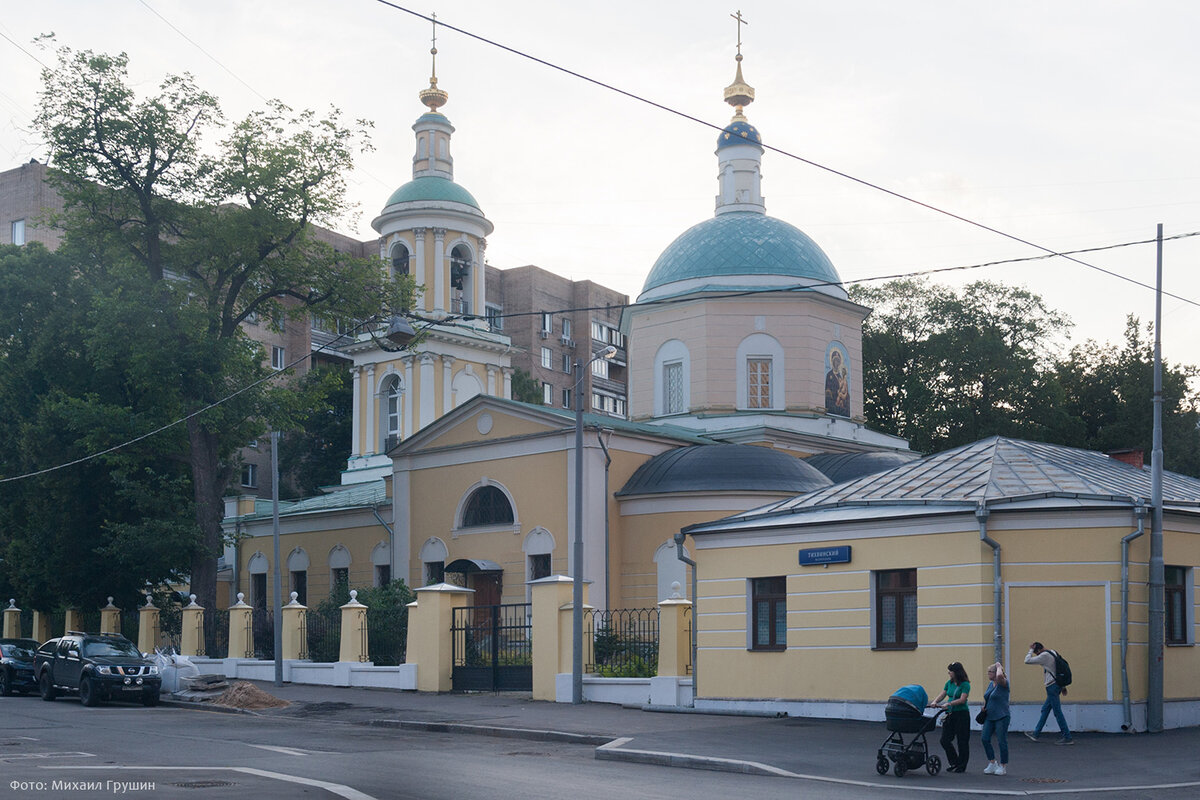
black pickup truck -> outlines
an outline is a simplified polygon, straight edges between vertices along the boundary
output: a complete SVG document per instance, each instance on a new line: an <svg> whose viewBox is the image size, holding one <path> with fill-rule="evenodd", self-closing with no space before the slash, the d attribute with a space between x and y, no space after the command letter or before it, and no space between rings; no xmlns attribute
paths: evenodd
<svg viewBox="0 0 1200 800"><path fill-rule="evenodd" d="M103 699L116 699L141 702L147 706L158 705L161 679L157 665L143 656L132 642L120 635L70 632L65 636L47 641L38 648L35 657L35 668L39 691L43 700L54 700L61 692L78 692L82 705L95 706Z"/></svg>

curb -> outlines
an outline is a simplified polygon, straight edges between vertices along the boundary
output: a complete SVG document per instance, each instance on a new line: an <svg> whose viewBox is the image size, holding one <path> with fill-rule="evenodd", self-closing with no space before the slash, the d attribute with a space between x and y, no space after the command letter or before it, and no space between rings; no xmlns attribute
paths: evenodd
<svg viewBox="0 0 1200 800"><path fill-rule="evenodd" d="M657 751L623 749L623 745L631 741L632 737L621 737L608 742L596 748L595 755L596 760L603 760L647 764L670 767L775 777L797 777L794 773L757 762Z"/></svg>
<svg viewBox="0 0 1200 800"><path fill-rule="evenodd" d="M370 726L432 732L441 732L470 734L504 738L586 745L606 745L617 737L605 735L585 734L548 730L486 726L458 723L377 719L366 722Z"/></svg>
<svg viewBox="0 0 1200 800"><path fill-rule="evenodd" d="M250 715L258 717L262 715L254 711L202 702L160 699L158 706L163 707L221 713Z"/></svg>

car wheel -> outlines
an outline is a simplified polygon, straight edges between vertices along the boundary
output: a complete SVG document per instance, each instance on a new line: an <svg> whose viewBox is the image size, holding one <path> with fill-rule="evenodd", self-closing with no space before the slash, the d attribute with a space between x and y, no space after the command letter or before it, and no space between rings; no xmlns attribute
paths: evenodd
<svg viewBox="0 0 1200 800"><path fill-rule="evenodd" d="M145 707L153 707L159 705L159 693L154 690L148 690L143 693L142 703Z"/></svg>
<svg viewBox="0 0 1200 800"><path fill-rule="evenodd" d="M45 701L51 701L55 700L57 696L57 692L50 679L48 671L44 671L40 677L38 685L41 698Z"/></svg>
<svg viewBox="0 0 1200 800"><path fill-rule="evenodd" d="M12 679L11 675L7 669L0 669L0 695L7 697L13 695L14 693L12 686Z"/></svg>
<svg viewBox="0 0 1200 800"><path fill-rule="evenodd" d="M99 699L91 678L84 678L80 684L79 694L82 705L89 707L95 707L98 703Z"/></svg>

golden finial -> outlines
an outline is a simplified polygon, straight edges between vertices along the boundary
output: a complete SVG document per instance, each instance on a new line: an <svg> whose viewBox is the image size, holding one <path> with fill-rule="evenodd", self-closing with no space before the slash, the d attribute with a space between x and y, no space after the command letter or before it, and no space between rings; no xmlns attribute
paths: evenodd
<svg viewBox="0 0 1200 800"><path fill-rule="evenodd" d="M735 107L735 113L732 122L747 121L742 113L743 107L754 101L754 89L745 82L742 75L741 67L742 55L740 51L742 45L741 36L741 26L749 23L742 16L739 9L736 14L729 15L737 21L737 53L736 57L737 67L734 82L724 90L724 98L726 102Z"/></svg>
<svg viewBox="0 0 1200 800"><path fill-rule="evenodd" d="M432 44L430 52L432 64L431 70L430 87L419 92L419 98L432 112L437 113L438 109L448 101L448 93L437 87L436 66L436 57L437 53L436 42L436 13L431 13L433 29Z"/></svg>

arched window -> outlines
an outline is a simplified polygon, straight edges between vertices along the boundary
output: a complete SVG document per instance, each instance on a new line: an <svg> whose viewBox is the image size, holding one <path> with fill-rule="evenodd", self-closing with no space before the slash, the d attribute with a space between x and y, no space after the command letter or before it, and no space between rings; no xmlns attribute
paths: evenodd
<svg viewBox="0 0 1200 800"><path fill-rule="evenodd" d="M514 515L512 507L505 493L496 486L488 485L479 488L471 495L466 504L463 513L462 528L490 525L507 524L514 522Z"/></svg>
<svg viewBox="0 0 1200 800"><path fill-rule="evenodd" d="M403 243L397 242L392 247L390 251L391 273L393 278L409 274L409 267L410 257L408 249Z"/></svg>
<svg viewBox="0 0 1200 800"><path fill-rule="evenodd" d="M384 446L385 452L397 444L400 440L402 429L402 407L403 389L400 377L392 374L385 382L383 388L383 403L382 408L383 416Z"/></svg>
<svg viewBox="0 0 1200 800"><path fill-rule="evenodd" d="M469 271L472 260L470 250L464 245L460 244L454 247L451 252L451 284L453 288L463 290Z"/></svg>

